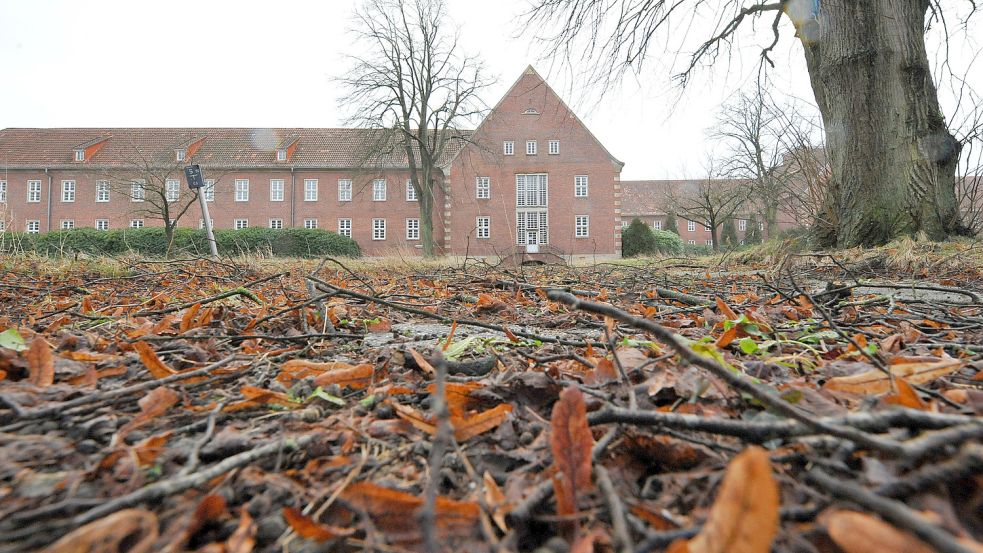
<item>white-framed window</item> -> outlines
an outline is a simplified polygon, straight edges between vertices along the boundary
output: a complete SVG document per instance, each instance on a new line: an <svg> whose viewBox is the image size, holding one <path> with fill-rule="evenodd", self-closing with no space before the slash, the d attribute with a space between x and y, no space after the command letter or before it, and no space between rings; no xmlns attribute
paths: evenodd
<svg viewBox="0 0 983 553"><path fill-rule="evenodd" d="M338 182L338 201L352 201L352 193L353 185L351 179L340 179Z"/></svg>
<svg viewBox="0 0 983 553"><path fill-rule="evenodd" d="M537 155L537 140L527 140L526 143L526 155Z"/></svg>
<svg viewBox="0 0 983 553"><path fill-rule="evenodd" d="M484 176L476 177L476 199L490 199L490 177Z"/></svg>
<svg viewBox="0 0 983 553"><path fill-rule="evenodd" d="M284 179L270 179L270 201L275 202L280 202L284 201Z"/></svg>
<svg viewBox="0 0 983 553"><path fill-rule="evenodd" d="M269 219L269 228L278 230L283 229L283 219L275 218L277 219Z"/></svg>
<svg viewBox="0 0 983 553"><path fill-rule="evenodd" d="M693 221L688 221L687 224L687 231L694 232L696 229L696 223Z"/></svg>
<svg viewBox="0 0 983 553"><path fill-rule="evenodd" d="M248 201L249 197L249 179L235 179L234 183L235 189L235 202L244 202Z"/></svg>
<svg viewBox="0 0 983 553"><path fill-rule="evenodd" d="M351 237L352 235L352 220L347 218L338 219L338 234L342 236Z"/></svg>
<svg viewBox="0 0 983 553"><path fill-rule="evenodd" d="M705 245L710 246L714 245L713 244L713 240L712 239L708 239L705 241Z"/></svg>
<svg viewBox="0 0 983 553"><path fill-rule="evenodd" d="M145 181L141 180L136 180L131 183L131 189L130 196L132 202L143 202L145 199L146 190Z"/></svg>
<svg viewBox="0 0 983 553"><path fill-rule="evenodd" d="M110 182L105 180L100 180L96 182L96 202L102 203L110 201Z"/></svg>
<svg viewBox="0 0 983 553"><path fill-rule="evenodd" d="M61 230L71 230L75 228L75 221L70 219L68 220L61 220L60 222L60 226Z"/></svg>
<svg viewBox="0 0 983 553"><path fill-rule="evenodd" d="M490 238L490 217L486 216L480 216L476 218L476 238L481 239L486 239Z"/></svg>
<svg viewBox="0 0 983 553"><path fill-rule="evenodd" d="M97 230L104 231L109 230L109 219L96 219L94 227Z"/></svg>
<svg viewBox="0 0 983 553"><path fill-rule="evenodd" d="M142 219L131 219L129 223L130 228L138 229L140 228L144 228L144 220Z"/></svg>
<svg viewBox="0 0 983 553"><path fill-rule="evenodd" d="M576 175L575 178L575 185L574 196L579 198L588 197L588 186L589 184L587 175Z"/></svg>
<svg viewBox="0 0 983 553"><path fill-rule="evenodd" d="M74 153L75 153L75 161L77 162L81 162L85 161L85 150L83 149L76 149Z"/></svg>
<svg viewBox="0 0 983 553"><path fill-rule="evenodd" d="M585 215L577 215L575 218L575 238L585 238L589 236L589 216Z"/></svg>
<svg viewBox="0 0 983 553"><path fill-rule="evenodd" d="M180 181L176 179L167 179L165 182L165 197L168 202L175 202L179 200L180 194Z"/></svg>
<svg viewBox="0 0 983 553"><path fill-rule="evenodd" d="M204 181L204 185L202 189L202 193L206 202L213 202L215 199L215 179L208 179Z"/></svg>
<svg viewBox="0 0 983 553"><path fill-rule="evenodd" d="M26 223L26 233L40 233L40 220L27 220Z"/></svg>
<svg viewBox="0 0 983 553"><path fill-rule="evenodd" d="M286 161L287 157L287 153L286 149L278 149L276 153L276 160L282 162L282 161Z"/></svg>
<svg viewBox="0 0 983 553"><path fill-rule="evenodd" d="M738 230L741 231L746 231L747 229L747 220L745 219L739 219L738 222Z"/></svg>
<svg viewBox="0 0 983 553"><path fill-rule="evenodd" d="M628 227L629 225L628 221L626 220L622 220L621 223L621 228L623 229Z"/></svg>
<svg viewBox="0 0 983 553"><path fill-rule="evenodd" d="M765 229L765 223L763 222L759 222L758 225L760 231L764 231Z"/></svg>
<svg viewBox="0 0 983 553"><path fill-rule="evenodd" d="M185 161L186 155L186 151L182 149L178 149L180 150L175 150L176 157L176 161L179 162Z"/></svg>
<svg viewBox="0 0 983 553"><path fill-rule="evenodd" d="M372 219L372 240L386 240L386 219Z"/></svg>
<svg viewBox="0 0 983 553"><path fill-rule="evenodd" d="M309 202L313 202L318 200L318 179L304 179L304 201Z"/></svg>
<svg viewBox="0 0 983 553"><path fill-rule="evenodd" d="M76 194L76 181L72 180L62 180L62 202L74 202Z"/></svg>
<svg viewBox="0 0 983 553"><path fill-rule="evenodd" d="M688 244L691 245L695 245L696 243L696 241L694 240L688 240Z"/></svg>
<svg viewBox="0 0 983 553"><path fill-rule="evenodd" d="M560 148L560 140L549 140L548 145L548 153L551 155L558 155Z"/></svg>
<svg viewBox="0 0 983 553"><path fill-rule="evenodd" d="M704 223L704 230L706 231L710 231L712 230L710 225L708 224L710 223Z"/></svg>
<svg viewBox="0 0 983 553"><path fill-rule="evenodd" d="M315 218L305 218L303 223L305 229L318 229L318 220Z"/></svg>
<svg viewBox="0 0 983 553"><path fill-rule="evenodd" d="M416 218L406 218L406 240L420 240L420 219Z"/></svg>
<svg viewBox="0 0 983 553"><path fill-rule="evenodd" d="M199 223L198 228L200 229L204 229L205 227L205 222L203 218L199 218ZM215 228L214 219L209 218L209 221L210 225L213 229Z"/></svg>
<svg viewBox="0 0 983 553"><path fill-rule="evenodd" d="M234 220L234 229L239 230L245 229L249 227L248 219L241 218Z"/></svg>
<svg viewBox="0 0 983 553"><path fill-rule="evenodd" d="M7 180L0 180L0 203L7 203Z"/></svg>
<svg viewBox="0 0 983 553"><path fill-rule="evenodd" d="M653 228L656 230L662 230L663 224L662 220L660 219L656 219L653 223Z"/></svg>
<svg viewBox="0 0 983 553"><path fill-rule="evenodd" d="M546 209L536 210L523 209L516 212L517 243L521 245L542 244L548 244L548 213Z"/></svg>
<svg viewBox="0 0 983 553"><path fill-rule="evenodd" d="M385 201L387 196L387 185L385 179L373 179L373 201Z"/></svg>
<svg viewBox="0 0 983 553"><path fill-rule="evenodd" d="M516 174L516 207L543 207L547 206L548 194L548 175L544 173L539 174Z"/></svg>
<svg viewBox="0 0 983 553"><path fill-rule="evenodd" d="M29 180L27 183L27 203L39 203L41 200L41 180Z"/></svg>
<svg viewBox="0 0 983 553"><path fill-rule="evenodd" d="M411 179L406 179L406 201L418 201L418 197L417 192L413 184Z"/></svg>
<svg viewBox="0 0 983 553"><path fill-rule="evenodd" d="M503 141L503 154L509 156L514 155L514 141Z"/></svg>

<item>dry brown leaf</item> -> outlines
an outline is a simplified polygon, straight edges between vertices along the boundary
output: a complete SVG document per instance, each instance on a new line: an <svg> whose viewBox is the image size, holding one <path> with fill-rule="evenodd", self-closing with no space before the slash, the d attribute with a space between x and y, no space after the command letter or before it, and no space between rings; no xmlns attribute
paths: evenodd
<svg viewBox="0 0 983 553"><path fill-rule="evenodd" d="M837 510L823 517L829 535L837 545L847 553L867 553L873 551L889 551L895 553L932 553L934 550L909 533L903 532L873 516L858 512L843 510Z"/></svg>
<svg viewBox="0 0 983 553"><path fill-rule="evenodd" d="M734 312L732 308L718 296L715 298L717 307L721 314L725 316L728 320L736 320L740 317Z"/></svg>
<svg viewBox="0 0 983 553"><path fill-rule="evenodd" d="M183 333L194 327L195 318L202 306L200 303L194 303L191 307L187 308L183 316L179 325L179 332Z"/></svg>
<svg viewBox="0 0 983 553"><path fill-rule="evenodd" d="M42 553L101 553L107 551L126 551L130 553L147 553L155 550L154 546L158 536L158 524L156 515L152 512L142 509L126 509L85 525L64 536L56 542L44 549Z"/></svg>
<svg viewBox="0 0 983 553"><path fill-rule="evenodd" d="M560 516L575 514L578 494L587 491L591 488L591 455L594 442L587 420L583 395L577 387L568 387L560 394L560 398L553 407L551 419L550 442L555 465L560 473L555 480L555 490L557 498L557 511Z"/></svg>
<svg viewBox="0 0 983 553"><path fill-rule="evenodd" d="M493 408L469 417L458 417L454 416L450 417L450 423L454 431L456 441L464 441L494 428L503 423L509 416L512 411L512 406L509 404L501 404Z"/></svg>
<svg viewBox="0 0 983 553"><path fill-rule="evenodd" d="M413 358L416 362L418 366L428 373L432 375L436 374L436 372L432 365L418 352L415 349L411 348L408 351Z"/></svg>
<svg viewBox="0 0 983 553"><path fill-rule="evenodd" d="M354 533L354 529L344 529L322 524L315 521L311 518L306 516L299 510L293 507L288 507L283 508L283 516L286 521L297 534L306 539L310 539L319 542L323 542L338 537L349 536Z"/></svg>
<svg viewBox="0 0 983 553"><path fill-rule="evenodd" d="M224 553L251 553L255 546L255 537L258 529L257 525L249 514L247 509L243 506L240 513L240 524L230 537L226 540Z"/></svg>
<svg viewBox="0 0 983 553"><path fill-rule="evenodd" d="M503 301L487 293L480 293L475 306L476 311L495 312L507 309L508 305Z"/></svg>
<svg viewBox="0 0 983 553"><path fill-rule="evenodd" d="M141 361L151 374L158 379L167 377L177 373L176 371L161 361L152 347L145 342L138 341L133 344L134 349L139 353Z"/></svg>
<svg viewBox="0 0 983 553"><path fill-rule="evenodd" d="M701 532L687 543L685 549L669 549L696 553L769 553L778 528L779 516L779 491L772 474L769 457L765 449L752 445L735 457L728 466L720 489Z"/></svg>
<svg viewBox="0 0 983 553"><path fill-rule="evenodd" d="M54 381L54 357L50 346L42 337L35 337L31 342L29 349L24 353L28 364L29 375L28 379L30 383L36 386L43 387L52 385Z"/></svg>
<svg viewBox="0 0 983 553"><path fill-rule="evenodd" d="M406 493L365 482L351 484L342 492L341 497L354 506L367 512L379 530L384 531L393 542L410 542L419 541L421 537L418 520L418 512L423 503L423 499ZM480 509L478 503L458 501L441 496L436 499L435 511L438 537L445 539L450 536L471 534L479 523Z"/></svg>
<svg viewBox="0 0 983 553"><path fill-rule="evenodd" d="M315 385L320 386L328 386L334 384L338 384L341 388L349 387L353 389L363 389L367 387L371 384L374 373L374 368L372 364L367 363L348 368L329 370L316 377L314 381Z"/></svg>
<svg viewBox="0 0 983 553"><path fill-rule="evenodd" d="M890 404L894 404L915 409L924 410L928 410L928 405L918 395L910 384L904 378L898 378L894 381L897 388L897 393L884 398L884 402Z"/></svg>
<svg viewBox="0 0 983 553"><path fill-rule="evenodd" d="M153 436L149 437L134 446L133 449L135 455L140 466L150 466L164 450L164 446L174 432L169 431Z"/></svg>
<svg viewBox="0 0 983 553"><path fill-rule="evenodd" d="M893 376L906 379L910 384L922 384L955 372L965 365L964 361L957 359L921 358L917 361L910 358L902 358L898 363L893 362L888 368ZM824 384L824 389L861 394L880 394L890 391L890 379L887 374L877 369L873 369L859 374L848 376L831 378Z"/></svg>
<svg viewBox="0 0 983 553"><path fill-rule="evenodd" d="M293 409L301 406L301 404L291 400L286 393L260 388L253 386L245 385L239 390L245 399L227 405L221 410L224 412L233 412L262 406L271 405Z"/></svg>
<svg viewBox="0 0 983 553"><path fill-rule="evenodd" d="M490 511L492 519L502 532L507 532L508 528L506 523L505 516L511 509L512 505L507 502L507 498L488 471L485 471L483 475L484 495L485 504Z"/></svg>
<svg viewBox="0 0 983 553"><path fill-rule="evenodd" d="M436 425L430 419L414 408L391 401L389 403L395 410L398 417L410 423L412 426L429 434L435 434L436 430Z"/></svg>
<svg viewBox="0 0 983 553"><path fill-rule="evenodd" d="M179 397L177 393L170 389L163 387L159 387L154 389L138 401L140 412L117 432L112 441L114 445L122 441L129 432L145 424L155 418L163 414L178 401Z"/></svg>

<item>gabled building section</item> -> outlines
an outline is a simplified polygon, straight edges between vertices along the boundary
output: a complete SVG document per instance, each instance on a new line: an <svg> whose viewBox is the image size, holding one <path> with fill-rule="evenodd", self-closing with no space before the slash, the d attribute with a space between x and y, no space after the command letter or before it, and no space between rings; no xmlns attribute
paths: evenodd
<svg viewBox="0 0 983 553"><path fill-rule="evenodd" d="M96 153L104 147L108 142L110 138L109 136L103 136L73 147L73 156L72 158L74 162L83 163L92 160Z"/></svg>
<svg viewBox="0 0 983 553"><path fill-rule="evenodd" d="M299 143L300 139L300 135L292 135L283 140L276 148L275 153L275 162L287 163L290 162Z"/></svg>
<svg viewBox="0 0 983 553"><path fill-rule="evenodd" d="M174 158L176 162L183 162L191 159L204 143L205 137L195 137L191 138L174 148L175 158Z"/></svg>

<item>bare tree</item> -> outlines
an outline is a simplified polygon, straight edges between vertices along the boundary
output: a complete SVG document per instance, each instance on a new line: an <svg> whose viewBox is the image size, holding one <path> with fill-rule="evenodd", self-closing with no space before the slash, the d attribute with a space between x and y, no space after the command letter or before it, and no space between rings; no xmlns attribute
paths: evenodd
<svg viewBox="0 0 983 553"><path fill-rule="evenodd" d="M710 230L713 250L720 251L719 229L727 220L735 215L741 207L745 205L746 193L746 184L740 180L716 178L718 174L712 162L706 164L706 177L698 181L679 181L666 189L668 211L677 213L682 218L704 226Z"/></svg>
<svg viewBox="0 0 983 553"><path fill-rule="evenodd" d="M448 18L443 0L366 0L356 14L355 35L368 52L364 57L353 57L351 69L340 80L347 90L341 104L353 111L348 123L361 127L377 128L383 130L365 145L371 158L374 153L377 159L390 156L394 148L403 152L419 203L422 245L425 256L433 256L436 250L433 237L435 190L445 185L439 166L452 150L461 146L468 136L459 129L474 122L487 110L478 95L492 82L484 76L483 65L477 58L460 54L457 33L448 29Z"/></svg>
<svg viewBox="0 0 983 553"><path fill-rule="evenodd" d="M571 65L593 68L606 82L627 70L639 70L654 44L661 50L660 31L670 40L684 41L690 29L711 24L713 29L695 48L677 76L684 84L702 63L712 63L744 34L767 33L761 49L762 67L771 63L770 54L787 31L783 23L787 17L801 46L816 100L823 117L831 172L825 201L835 216L835 224L821 239L822 244L844 246L880 244L900 235L923 231L934 240L963 232L956 216L955 173L960 147L941 112L926 48L925 31L934 23L944 27L948 17L961 18L965 24L976 12L976 3L969 1L958 15L958 5L945 5L939 0L581 0L534 0L525 20L526 30L532 30L549 45L548 54L563 56ZM665 46L669 50L682 51L682 43ZM768 25L754 24L764 16Z"/></svg>

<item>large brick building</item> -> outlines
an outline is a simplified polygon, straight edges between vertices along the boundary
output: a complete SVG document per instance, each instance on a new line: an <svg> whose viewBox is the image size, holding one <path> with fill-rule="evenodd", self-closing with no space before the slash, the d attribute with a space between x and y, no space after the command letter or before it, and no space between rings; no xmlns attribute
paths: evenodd
<svg viewBox="0 0 983 553"><path fill-rule="evenodd" d="M85 227L101 229L130 228L163 223L153 218L151 190L158 179L162 203L179 208L190 199L180 168L191 163L200 164L212 188L206 192L215 228L300 227L329 229L353 237L368 256L420 251L420 214L403 155L367 155L366 148L376 131L364 129L128 128L73 128L69 129L5 129L0 132L0 218L7 229L34 232ZM623 164L612 156L537 73L528 67L476 130L464 132L442 164L443 184L435 193L434 239L440 254L508 257L536 251L569 259L620 256L620 172ZM200 226L198 207L193 205L179 221L179 226Z"/></svg>

